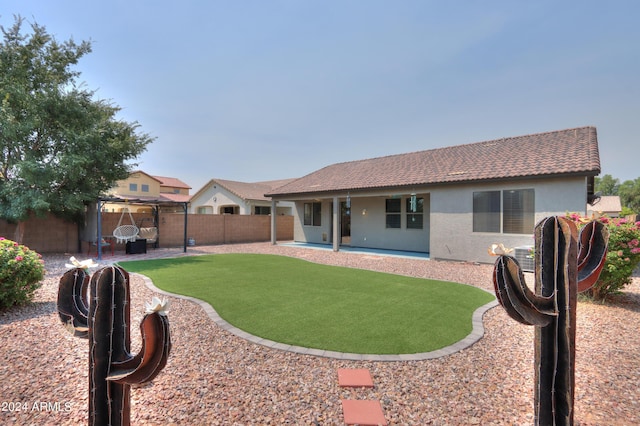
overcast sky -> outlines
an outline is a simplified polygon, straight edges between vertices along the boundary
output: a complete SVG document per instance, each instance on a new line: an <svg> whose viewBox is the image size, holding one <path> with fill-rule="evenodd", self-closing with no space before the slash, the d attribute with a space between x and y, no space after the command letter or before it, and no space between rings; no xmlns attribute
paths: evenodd
<svg viewBox="0 0 640 426"><path fill-rule="evenodd" d="M177 177L198 191L211 177L250 182L302 176L334 163L590 125L598 128L602 172L624 181L640 177L638 126L640 122L640 2L635 0L528 1L326 0L185 1L141 0L81 1L61 0L3 0L0 6L0 25L10 27L15 14L46 27L58 40L92 41L93 52L83 58L77 68L87 88L122 108L121 119L139 122L143 131L157 138L139 160L139 168L150 174Z"/></svg>

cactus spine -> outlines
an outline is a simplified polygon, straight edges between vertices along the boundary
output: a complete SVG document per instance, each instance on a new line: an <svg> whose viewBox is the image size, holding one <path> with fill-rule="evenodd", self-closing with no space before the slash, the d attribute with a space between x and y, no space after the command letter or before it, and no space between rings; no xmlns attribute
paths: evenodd
<svg viewBox="0 0 640 426"><path fill-rule="evenodd" d="M89 341L89 425L130 425L130 385L146 383L156 377L166 364L171 345L168 320L163 309L164 305L158 302L154 308L149 306L140 326L143 341L140 352L136 355L130 354L130 309L129 274L123 269L117 266L109 266L96 271L90 281L89 300L86 304L88 275L80 268L73 269L64 274L60 281L58 300L58 309L61 320L76 336L87 337Z"/></svg>
<svg viewBox="0 0 640 426"><path fill-rule="evenodd" d="M500 256L495 263L493 279L496 296L501 304L512 318L524 324L536 326L535 341L535 420L537 425L572 425L575 388L575 342L577 293L588 289L597 281L606 259L608 231L602 223L593 221L586 225L578 237L577 226L565 217L547 217L535 226L535 293L528 288L517 260L509 255Z"/></svg>

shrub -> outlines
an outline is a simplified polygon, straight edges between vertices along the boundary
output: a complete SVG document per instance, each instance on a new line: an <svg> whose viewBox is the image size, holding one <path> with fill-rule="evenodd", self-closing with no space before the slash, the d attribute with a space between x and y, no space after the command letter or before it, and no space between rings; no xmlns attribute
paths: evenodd
<svg viewBox="0 0 640 426"><path fill-rule="evenodd" d="M4 309L11 306L24 304L31 300L36 289L40 287L44 274L44 263L41 258L41 255L25 246L19 244L13 241L0 237L0 309Z"/></svg>
<svg viewBox="0 0 640 426"><path fill-rule="evenodd" d="M640 222L631 222L623 218L609 218L604 216L596 219L607 225L609 232L609 238L606 263L597 282L586 294L596 300L604 300L611 295L618 294L626 286L631 283L633 273L640 263ZM590 220L577 214L567 215L577 224L579 229Z"/></svg>

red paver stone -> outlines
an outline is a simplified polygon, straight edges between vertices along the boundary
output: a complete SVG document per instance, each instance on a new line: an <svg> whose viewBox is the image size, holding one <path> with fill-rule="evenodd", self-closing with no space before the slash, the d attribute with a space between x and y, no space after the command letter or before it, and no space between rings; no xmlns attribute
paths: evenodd
<svg viewBox="0 0 640 426"><path fill-rule="evenodd" d="M344 420L347 425L355 425L355 424L363 426L367 425L371 426L384 425L388 424L385 418L380 402L376 400L341 400L343 410Z"/></svg>
<svg viewBox="0 0 640 426"><path fill-rule="evenodd" d="M368 369L338 369L338 378L339 386L344 387L372 387L374 386L372 378L370 373Z"/></svg>

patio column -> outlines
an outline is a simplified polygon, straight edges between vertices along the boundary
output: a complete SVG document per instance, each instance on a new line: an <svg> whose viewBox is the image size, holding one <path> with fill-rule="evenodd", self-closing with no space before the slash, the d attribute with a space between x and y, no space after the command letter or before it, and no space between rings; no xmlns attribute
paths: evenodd
<svg viewBox="0 0 640 426"><path fill-rule="evenodd" d="M184 233L183 248L183 252L186 253L187 252L188 238L187 234L188 232L188 203L184 201L183 205L184 213Z"/></svg>
<svg viewBox="0 0 640 426"><path fill-rule="evenodd" d="M272 199L271 204L271 241L272 245L276 245L277 243L277 216L276 212L277 202L275 199Z"/></svg>
<svg viewBox="0 0 640 426"><path fill-rule="evenodd" d="M336 195L333 199L333 218L332 222L333 226L332 232L333 240L333 251L335 252L339 251L340 235L339 231L340 229L340 219L339 212L340 210L339 199Z"/></svg>

